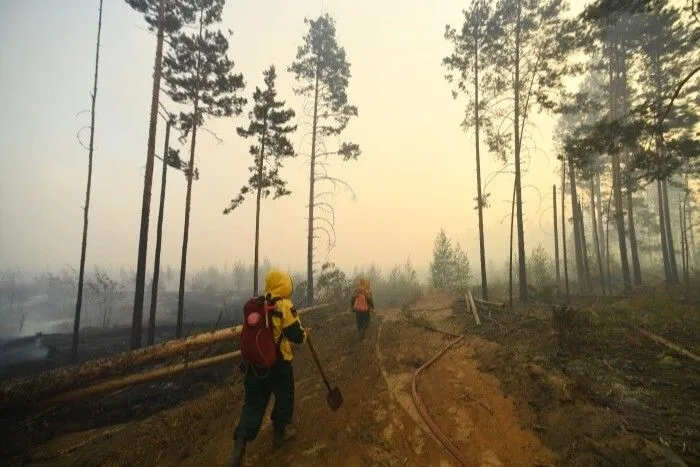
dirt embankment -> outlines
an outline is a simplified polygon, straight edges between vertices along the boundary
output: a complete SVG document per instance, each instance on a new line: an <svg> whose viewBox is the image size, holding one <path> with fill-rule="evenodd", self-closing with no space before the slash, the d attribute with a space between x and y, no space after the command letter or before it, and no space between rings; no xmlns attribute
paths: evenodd
<svg viewBox="0 0 700 467"><path fill-rule="evenodd" d="M469 335L419 376L416 386L431 418L468 459L469 465L671 465L696 464L696 445L682 450L681 439L659 434L661 427L673 433L682 421L688 431L699 412L692 405L672 418L674 397L694 404L698 396L692 372L680 369L656 373L655 366L638 355L656 361L660 349L612 353L602 349L619 344L618 336L597 338L588 363L601 359L605 374L578 358L557 354L553 329L546 313L494 315L477 329L462 309L452 310L452 297L432 293L413 306L416 311L393 309L379 311L366 340L358 343L354 330L354 317L347 313L313 312L302 319L313 328L317 350L331 378L342 390L346 402L337 412L331 412L325 402L325 388L305 347L299 347L295 364L296 388L296 426L301 434L296 442L278 451L272 451L270 423L266 417L260 437L248 447L247 465L348 465L458 465L456 460L443 448L421 418L411 398L411 380L415 371L464 331ZM232 368L223 368L229 379L203 396L136 421L102 426L93 430L68 433L30 447L13 462L34 465L226 465L243 396L241 378ZM648 370L654 381L666 381L634 387L626 372L625 357ZM93 402L92 420L100 420L99 404ZM637 412L625 412L619 407L637 407ZM646 419L636 419L631 416L644 414L647 409ZM664 417L658 409L669 405ZM652 436L632 429L653 431ZM89 415L78 411L85 420Z"/></svg>
<svg viewBox="0 0 700 467"><path fill-rule="evenodd" d="M494 375L501 381L504 393L515 398L523 425L532 429L558 456L562 465L700 465L700 367L695 363L646 338L629 326L631 324L648 328L695 351L700 343L700 309L691 305L675 305L665 317L658 306L646 308L646 300L638 299L630 309L628 300L606 305L596 303L580 304L577 308L585 319L570 328L568 341L559 342L559 332L550 306L535 307L518 313L492 314L476 332L487 339L475 348L481 370Z"/></svg>

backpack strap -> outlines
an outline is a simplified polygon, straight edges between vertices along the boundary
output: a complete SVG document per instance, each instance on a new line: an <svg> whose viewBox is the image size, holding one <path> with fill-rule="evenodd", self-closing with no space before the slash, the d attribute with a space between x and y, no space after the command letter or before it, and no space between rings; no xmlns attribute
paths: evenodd
<svg viewBox="0 0 700 467"><path fill-rule="evenodd" d="M277 356L281 358L281 351L280 349L282 340L284 337L284 330L282 326L283 314L281 310L277 307L276 302L280 300L280 297L276 297L267 300L272 303L274 307L270 312L271 315L280 319L280 334L279 338L275 342L275 347ZM274 331L274 324L273 326L273 333Z"/></svg>

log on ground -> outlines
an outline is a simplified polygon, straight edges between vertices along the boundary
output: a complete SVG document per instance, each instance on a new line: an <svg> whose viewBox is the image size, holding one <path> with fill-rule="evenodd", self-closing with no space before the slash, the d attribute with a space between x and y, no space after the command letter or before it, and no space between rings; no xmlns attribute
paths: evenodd
<svg viewBox="0 0 700 467"><path fill-rule="evenodd" d="M50 406L69 403L89 397L109 393L125 388L145 383L164 379L188 370L194 370L227 362L237 359L241 356L241 351L235 351L190 362L185 362L156 369L148 372L135 374L120 378L100 382L97 384L65 392L40 401L34 406L37 408L46 408Z"/></svg>
<svg viewBox="0 0 700 467"><path fill-rule="evenodd" d="M131 370L143 365L177 355L183 354L191 350L235 339L239 334L243 326L238 326L194 335L186 338L168 341L160 344L114 355L104 358L50 370L31 377L17 378L0 385L0 409L27 404L48 398L53 395L83 387L102 379L123 375L127 370ZM299 310L300 314L328 307L328 303Z"/></svg>
<svg viewBox="0 0 700 467"><path fill-rule="evenodd" d="M695 361L700 363L700 356L696 355L693 353L677 345L658 335L645 330L635 326L629 326L642 334L648 338L682 355Z"/></svg>

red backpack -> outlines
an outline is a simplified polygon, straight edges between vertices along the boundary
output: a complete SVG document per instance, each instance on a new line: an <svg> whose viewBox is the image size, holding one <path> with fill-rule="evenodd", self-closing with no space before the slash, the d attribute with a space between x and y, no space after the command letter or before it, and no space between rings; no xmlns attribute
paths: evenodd
<svg viewBox="0 0 700 467"><path fill-rule="evenodd" d="M354 310L357 312L366 312L370 309L369 308L366 296L363 293L359 293L356 297L354 303Z"/></svg>
<svg viewBox="0 0 700 467"><path fill-rule="evenodd" d="M273 299L269 297L262 296L250 298L244 306L242 330L240 336L240 350L243 357L248 363L258 367L269 368L276 362L279 342L275 342L273 333L272 312L275 308L278 298Z"/></svg>

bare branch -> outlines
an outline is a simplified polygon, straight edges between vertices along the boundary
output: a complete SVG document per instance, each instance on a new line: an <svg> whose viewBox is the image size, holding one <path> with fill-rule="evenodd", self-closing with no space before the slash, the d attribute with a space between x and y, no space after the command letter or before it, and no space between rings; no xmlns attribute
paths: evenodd
<svg viewBox="0 0 700 467"><path fill-rule="evenodd" d="M341 179L334 177L328 176L324 176L316 179L319 181L330 181L336 191L339 185L343 187L349 191L355 202L356 200L356 195L349 183Z"/></svg>
<svg viewBox="0 0 700 467"><path fill-rule="evenodd" d="M201 127L200 129L208 133L216 139L217 145L222 144L224 141L214 132L210 130L205 127Z"/></svg>
<svg viewBox="0 0 700 467"><path fill-rule="evenodd" d="M88 125L80 128L76 134L76 137L79 143L84 149L89 150L89 146L82 141L81 137L81 133L86 130L90 130L88 129L92 128Z"/></svg>

